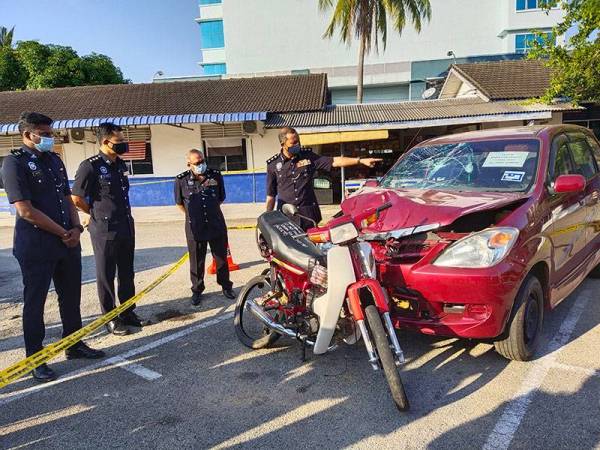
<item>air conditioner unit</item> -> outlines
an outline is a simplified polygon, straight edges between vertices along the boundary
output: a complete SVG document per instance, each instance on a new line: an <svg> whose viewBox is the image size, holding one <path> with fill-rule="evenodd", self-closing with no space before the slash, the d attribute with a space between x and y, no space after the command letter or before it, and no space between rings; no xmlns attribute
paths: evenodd
<svg viewBox="0 0 600 450"><path fill-rule="evenodd" d="M72 140L72 141L82 143L85 139L85 130L82 128L75 128L70 130L70 136Z"/></svg>
<svg viewBox="0 0 600 450"><path fill-rule="evenodd" d="M260 121L245 121L243 122L242 123L242 129L244 134L247 135L258 134L262 136L265 133L264 128L264 122Z"/></svg>

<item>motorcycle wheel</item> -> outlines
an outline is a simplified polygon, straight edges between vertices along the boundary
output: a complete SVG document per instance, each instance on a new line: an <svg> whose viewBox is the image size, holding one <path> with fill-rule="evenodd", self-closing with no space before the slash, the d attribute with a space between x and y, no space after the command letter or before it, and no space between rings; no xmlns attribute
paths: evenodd
<svg viewBox="0 0 600 450"><path fill-rule="evenodd" d="M376 349L393 399L397 407L401 411L405 411L409 409L409 402L390 347L390 343L378 311L375 305L370 305L366 307L365 312L370 331L373 336Z"/></svg>
<svg viewBox="0 0 600 450"><path fill-rule="evenodd" d="M239 294L236 303L234 321L235 331L238 338L244 345L252 349L259 349L266 348L272 345L281 335L265 327L260 320L253 315L246 303L249 298L257 298L267 293L270 289L270 284L268 276L261 275L253 278L246 284Z"/></svg>

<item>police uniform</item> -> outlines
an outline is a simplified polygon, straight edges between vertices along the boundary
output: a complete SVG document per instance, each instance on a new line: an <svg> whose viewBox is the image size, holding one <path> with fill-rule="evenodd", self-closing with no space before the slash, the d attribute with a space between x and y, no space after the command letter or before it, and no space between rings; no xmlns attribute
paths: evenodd
<svg viewBox="0 0 600 450"><path fill-rule="evenodd" d="M331 171L334 162L332 157L318 155L309 150L302 150L299 154L289 159L281 152L267 160L267 196L277 197L277 209L281 209L284 204L289 203L297 207L299 214L311 218L318 224L322 218L313 185L313 180L316 170ZM299 218L294 218L299 226L305 230L313 226L312 222Z"/></svg>
<svg viewBox="0 0 600 450"><path fill-rule="evenodd" d="M57 292L64 337L81 328L80 300L81 290L81 247L68 248L60 237L41 229L22 218L17 213L14 237L13 253L21 267L24 289L23 325L26 354L30 356L43 348L43 340L45 336L44 315L44 306L51 279ZM25 146L18 150L14 150L4 160L2 170L3 181L9 202L30 201L32 206L43 213L66 230L71 230L70 202L64 197L71 194L65 167L57 153L52 152L37 154Z"/></svg>
<svg viewBox="0 0 600 450"><path fill-rule="evenodd" d="M220 207L226 196L224 187L223 178L218 170L208 169L199 179L189 170L177 175L175 182L175 203L184 206L186 211L185 232L190 258L190 274L193 293L201 293L204 289L204 273L207 244L210 244L211 251L216 264L218 284L225 290L229 290L233 287L229 277L229 272L227 260L227 230L225 220Z"/></svg>
<svg viewBox="0 0 600 450"><path fill-rule="evenodd" d="M118 267L118 297L121 304L135 295L134 274L134 257L135 241L134 222L130 211L128 170L124 161L118 157L113 162L106 154L101 153L83 161L78 168L72 190L75 195L86 199L90 207L90 218L89 229L95 256L97 287L102 312L106 313L114 308L116 303L114 281ZM134 305L129 310L134 310Z"/></svg>

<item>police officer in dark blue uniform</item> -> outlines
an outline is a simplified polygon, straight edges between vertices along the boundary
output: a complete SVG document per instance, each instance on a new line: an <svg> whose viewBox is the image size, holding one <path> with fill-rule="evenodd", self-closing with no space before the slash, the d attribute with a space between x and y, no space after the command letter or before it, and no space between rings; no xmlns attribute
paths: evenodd
<svg viewBox="0 0 600 450"><path fill-rule="evenodd" d="M51 279L57 292L64 337L80 329L82 325L80 309L81 291L81 250L79 239L82 228L75 207L72 203L66 170L58 154L53 153L54 140L51 126L53 121L45 115L33 112L21 114L18 127L24 144L20 150L13 151L3 162L2 177L9 202L14 204L17 212L14 238L13 253L21 267L24 289L23 326L26 355L30 356L42 349L45 335L44 307ZM101 358L104 352L92 349L82 342L66 350L66 359L83 358ZM35 380L45 382L56 379L55 372L44 364L31 371Z"/></svg>
<svg viewBox="0 0 600 450"><path fill-rule="evenodd" d="M267 160L267 192L266 207L267 211L273 210L277 198L277 209L281 209L284 204L289 203L297 207L299 214L313 220L318 224L322 218L313 185L313 178L318 170L330 172L333 167L347 167L362 164L368 167L372 167L382 159L375 158L330 157L318 155L309 150L303 150L300 145L299 137L295 129L286 127L279 131L279 139L281 146L281 152ZM305 230L315 225L309 220L297 217L293 219Z"/></svg>
<svg viewBox="0 0 600 450"><path fill-rule="evenodd" d="M121 304L135 295L134 274L134 258L135 240L134 221L130 211L128 169L125 163L119 156L129 150L121 127L111 123L103 123L98 126L97 137L101 151L96 155L83 161L78 168L72 190L74 203L81 210L90 215L89 226L95 257L98 294L103 315L115 308L116 302L114 281L118 270L118 297ZM148 323L136 315L133 306L105 326L108 331L116 335L127 335L130 331L127 326L140 327Z"/></svg>
<svg viewBox="0 0 600 450"><path fill-rule="evenodd" d="M226 195L222 176L219 171L207 168L203 153L195 148L188 152L187 159L189 170L177 175L175 182L175 202L186 217L185 228L186 237L190 258L190 273L192 285L192 296L191 301L194 306L198 306L201 301L201 295L205 288L204 279L207 244L209 244L216 266L217 283L222 287L223 295L231 300L235 298L230 279L227 258L227 228L220 206Z"/></svg>

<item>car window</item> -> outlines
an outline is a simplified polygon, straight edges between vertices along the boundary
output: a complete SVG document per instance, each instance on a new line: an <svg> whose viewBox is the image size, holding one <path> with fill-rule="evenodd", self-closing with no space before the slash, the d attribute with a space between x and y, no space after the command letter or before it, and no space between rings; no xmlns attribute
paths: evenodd
<svg viewBox="0 0 600 450"><path fill-rule="evenodd" d="M594 176L597 172L595 160L592 152L586 140L582 139L579 139L573 142L569 142L569 148L571 152L575 166L575 172L584 176L587 180Z"/></svg>
<svg viewBox="0 0 600 450"><path fill-rule="evenodd" d="M587 139L588 144L592 150L595 159L598 167L599 166L600 168L600 146L596 141L595 139L590 136L586 136L586 141Z"/></svg>
<svg viewBox="0 0 600 450"><path fill-rule="evenodd" d="M557 177L561 175L573 174L576 173L573 166L570 156L569 149L566 142L558 148L555 160L554 168L553 173L553 180L556 180Z"/></svg>

